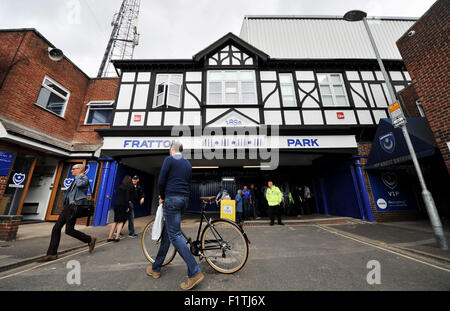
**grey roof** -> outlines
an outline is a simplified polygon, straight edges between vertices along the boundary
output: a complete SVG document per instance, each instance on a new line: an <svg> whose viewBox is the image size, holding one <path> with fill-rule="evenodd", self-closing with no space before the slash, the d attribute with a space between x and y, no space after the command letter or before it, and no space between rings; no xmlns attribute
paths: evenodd
<svg viewBox="0 0 450 311"><path fill-rule="evenodd" d="M241 28L240 37L267 54L272 58L305 59L375 59L375 55L372 49L369 38L362 21L356 22L349 22L338 16L245 16ZM402 60L396 45L396 41L416 22L417 18L393 17L367 17L368 22L382 59Z"/></svg>

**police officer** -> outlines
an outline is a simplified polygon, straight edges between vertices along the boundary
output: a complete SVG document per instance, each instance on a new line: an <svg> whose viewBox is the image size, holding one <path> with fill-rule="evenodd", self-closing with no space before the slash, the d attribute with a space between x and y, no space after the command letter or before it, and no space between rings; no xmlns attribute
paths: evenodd
<svg viewBox="0 0 450 311"><path fill-rule="evenodd" d="M268 211L270 219L270 226L274 225L275 212L277 214L278 224L280 225L284 225L281 220L281 209L280 205L284 196L278 187L274 185L272 181L268 181L268 187L266 191L266 197L268 204Z"/></svg>

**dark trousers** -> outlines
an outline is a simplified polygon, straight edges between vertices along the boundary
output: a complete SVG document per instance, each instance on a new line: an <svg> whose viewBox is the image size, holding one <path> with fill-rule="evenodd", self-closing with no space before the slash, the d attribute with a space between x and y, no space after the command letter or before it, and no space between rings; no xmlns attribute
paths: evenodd
<svg viewBox="0 0 450 311"><path fill-rule="evenodd" d="M243 218L246 219L250 218L250 199L243 199Z"/></svg>
<svg viewBox="0 0 450 311"><path fill-rule="evenodd" d="M281 209L280 205L275 205L277 206L268 206L268 212L270 219L270 223L272 224L274 223L275 215L275 214L277 215L277 219L279 224L282 223L281 218Z"/></svg>
<svg viewBox="0 0 450 311"><path fill-rule="evenodd" d="M46 255L56 255L59 246L61 235L62 226L66 225L65 233L70 236L75 238L85 243L91 243L91 237L81 232L74 229L76 221L76 218L71 217L71 210L70 205L65 205L62 212L59 217L52 230L51 239L49 247Z"/></svg>

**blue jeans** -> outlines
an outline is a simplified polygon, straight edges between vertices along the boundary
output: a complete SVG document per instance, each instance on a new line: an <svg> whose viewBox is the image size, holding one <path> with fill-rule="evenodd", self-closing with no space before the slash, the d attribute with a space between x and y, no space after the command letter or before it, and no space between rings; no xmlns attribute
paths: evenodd
<svg viewBox="0 0 450 311"><path fill-rule="evenodd" d="M162 233L161 244L154 263L152 266L152 270L156 272L160 272L162 264L163 263L171 243L186 263L188 270L188 277L190 278L200 272L199 266L186 243L184 236L182 235L180 226L181 220L181 216L188 205L189 201L189 197L179 196L170 196L165 198L163 206L163 213L165 220Z"/></svg>

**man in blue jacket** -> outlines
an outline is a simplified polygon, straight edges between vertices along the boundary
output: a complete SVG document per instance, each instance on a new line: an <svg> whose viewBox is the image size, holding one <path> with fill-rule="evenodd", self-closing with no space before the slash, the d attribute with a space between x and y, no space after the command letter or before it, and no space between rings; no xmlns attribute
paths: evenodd
<svg viewBox="0 0 450 311"><path fill-rule="evenodd" d="M95 246L96 238L85 234L81 231L75 230L76 219L73 215L72 205L76 201L87 198L87 193L89 186L89 182L88 178L85 174L85 167L81 164L75 164L72 168L72 173L74 179L68 189L64 191L63 210L53 228L52 231L50 244L46 256L39 260L41 262L51 261L57 259L57 251L59 246L62 227L66 225L65 233L89 245L89 252L92 252Z"/></svg>
<svg viewBox="0 0 450 311"><path fill-rule="evenodd" d="M181 231L181 215L188 206L189 202L190 187L192 178L192 167L188 160L181 155L183 148L181 143L174 141L170 148L170 156L166 157L163 163L158 180L160 196L159 204L163 204L163 213L165 220L160 247L157 256L153 265L147 268L147 274L156 279L160 277L161 267L171 243L186 263L188 268L188 277L187 281L180 284L182 289L189 290L203 281L204 275L200 270L199 266L186 243Z"/></svg>
<svg viewBox="0 0 450 311"><path fill-rule="evenodd" d="M243 200L241 194L241 190L239 189L235 197L236 205L236 222L242 229L242 222L243 204Z"/></svg>

